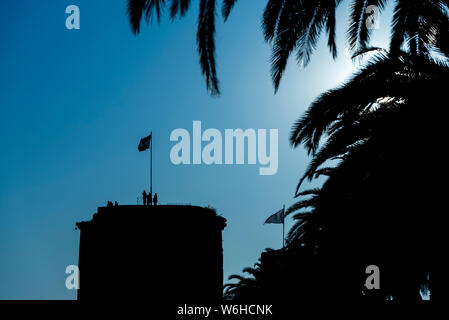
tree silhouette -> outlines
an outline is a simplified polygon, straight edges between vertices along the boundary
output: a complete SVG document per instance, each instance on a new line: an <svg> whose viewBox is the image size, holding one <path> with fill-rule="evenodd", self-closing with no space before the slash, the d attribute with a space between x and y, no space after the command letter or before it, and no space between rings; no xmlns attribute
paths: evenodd
<svg viewBox="0 0 449 320"><path fill-rule="evenodd" d="M338 301L342 299L389 300L415 303L421 299L421 293L430 294L432 300L443 301L447 280L443 277L448 266L442 253L447 251L444 222L439 209L445 205L443 191L428 187L437 184L442 177L430 173L437 159L443 158L444 116L445 87L449 80L449 68L446 62L401 51L395 58L380 52L357 74L345 84L320 96L293 127L291 142L295 147L303 143L312 155L311 162L296 191L299 200L285 212L292 215L295 222L288 234L286 251L275 252L278 268L269 268L263 261L258 265L259 273L250 284L253 291L259 288L265 297L280 290L274 285L266 285L272 281L297 298L308 299L314 297L321 302ZM372 264L380 266L382 289L371 291L364 287L365 268ZM321 188L302 191L301 186L305 179L313 179L323 174L328 177ZM241 289L239 283L232 286L237 291ZM276 293L271 299L279 298Z"/></svg>
<svg viewBox="0 0 449 320"><path fill-rule="evenodd" d="M245 301L250 299L254 299L255 301L263 299L263 292L266 291L263 287L263 282L261 276L261 267L260 263L256 263L254 268L244 268L242 272L247 273L251 276L249 277L245 277L238 275L233 275L229 276L228 280L237 280L237 283L229 283L224 286L224 299L237 301L235 300Z"/></svg>
<svg viewBox="0 0 449 320"><path fill-rule="evenodd" d="M297 188L296 197L312 196L307 199L302 199L287 210L288 214L298 212L294 217L297 221L289 232L289 243L297 242L315 249L323 256L342 258L351 265L343 267L340 273L370 264L369 260L378 262L385 272L383 294L385 299L392 297L396 300L415 301L420 298L419 291L429 289L431 279L441 279L442 275L434 269L441 265L441 254L445 249L443 232L439 232L442 221L436 208L443 203L422 186L437 183L437 179L430 178L427 173L440 152L443 123L438 118L443 117L441 105L445 95L444 85L449 82L449 67L428 57L403 52L394 58L380 54L346 84L319 97L296 123L292 132L291 141L294 146L304 144L313 157ZM321 189L298 192L305 179L310 180L323 173L329 176ZM336 165L332 167L319 167L333 161ZM439 289L430 292L438 300ZM311 208L311 211L301 212L303 208Z"/></svg>
<svg viewBox="0 0 449 320"><path fill-rule="evenodd" d="M265 40L272 44L271 71L275 91L277 91L291 53L296 52L296 61L302 66L307 66L316 47L321 33L325 31L328 39L327 43L333 58L337 58L336 31L336 10L343 0L268 0L263 13L262 26ZM449 0L395 0L394 14L391 28L392 32L390 51L392 55L398 54L405 42L409 53L416 55L427 55L435 51L449 49L449 24L448 20ZM199 10L197 34L197 41L201 70L206 79L207 88L212 96L220 93L215 63L215 43L214 39L215 25L216 0L199 0ZM347 31L349 49L354 53L362 52L368 48L374 18L373 5L381 13L388 0L351 0L350 24ZM159 22L165 6L169 6L169 14L171 19L184 16L193 2L189 0L128 0L128 15L132 29L135 34L140 33L140 23L144 15L148 23L155 16ZM237 0L222 0L222 16L226 22Z"/></svg>
<svg viewBox="0 0 449 320"><path fill-rule="evenodd" d="M336 24L335 10L343 2L339 0L270 0L264 12L263 28L266 41L273 43L271 65L272 63L272 77L275 89L277 91L289 57L295 51L298 64L305 67L309 62L312 54L318 42L320 34L325 30L328 38L328 46L333 57L337 58L337 50L335 38ZM427 54L438 47L447 47L449 27L448 22L448 1L420 0L405 1L397 0L395 4L390 51L395 54L399 52L403 43L407 43L409 52L416 54ZM347 32L348 36L348 48L354 53L360 52L369 47L369 42L373 27L373 5L378 8L380 14L388 1L384 0L367 1L363 0L353 0L351 4L350 24Z"/></svg>

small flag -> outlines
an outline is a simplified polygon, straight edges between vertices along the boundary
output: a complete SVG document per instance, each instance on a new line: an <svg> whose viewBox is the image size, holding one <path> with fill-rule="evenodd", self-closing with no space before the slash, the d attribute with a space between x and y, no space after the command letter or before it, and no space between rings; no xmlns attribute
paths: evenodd
<svg viewBox="0 0 449 320"><path fill-rule="evenodd" d="M152 133L150 133L150 135L146 137L141 139L139 144L138 147L139 152L143 151L149 148L150 148L151 141L152 137Z"/></svg>
<svg viewBox="0 0 449 320"><path fill-rule="evenodd" d="M264 223L264 224L268 223L269 224L283 224L284 222L284 208L283 208L269 217L267 219Z"/></svg>

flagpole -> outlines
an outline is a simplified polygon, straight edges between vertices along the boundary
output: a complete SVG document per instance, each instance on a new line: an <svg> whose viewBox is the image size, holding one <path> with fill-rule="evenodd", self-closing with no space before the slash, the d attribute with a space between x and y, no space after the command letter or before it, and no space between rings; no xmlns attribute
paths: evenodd
<svg viewBox="0 0 449 320"><path fill-rule="evenodd" d="M283 231L282 236L283 244L283 248L285 248L285 203L283 206Z"/></svg>
<svg viewBox="0 0 449 320"><path fill-rule="evenodd" d="M153 136L151 131L150 152L150 192L151 196L153 194L152 191L152 161L153 145ZM151 198L150 203L152 200Z"/></svg>

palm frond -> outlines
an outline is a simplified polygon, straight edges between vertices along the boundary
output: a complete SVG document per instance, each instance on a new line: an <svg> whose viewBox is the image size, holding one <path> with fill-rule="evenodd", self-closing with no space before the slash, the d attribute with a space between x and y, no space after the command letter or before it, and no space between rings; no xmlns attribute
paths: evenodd
<svg viewBox="0 0 449 320"><path fill-rule="evenodd" d="M353 0L351 5L351 9L350 22L348 30L348 44L351 51L355 50L359 42L359 38L364 22L363 18L366 8L367 4L367 0Z"/></svg>
<svg viewBox="0 0 449 320"><path fill-rule="evenodd" d="M334 60L335 59L337 58L336 32L336 8L338 4L339 1L334 0L330 0L331 8L328 9L326 20L326 31L328 35L328 46Z"/></svg>
<svg viewBox="0 0 449 320"><path fill-rule="evenodd" d="M300 18L303 24L301 35L299 36L296 44L297 48L297 52L296 57L298 63L301 67L305 67L309 64L312 54L315 49L319 39L319 37L324 26L326 21L327 8L319 2L316 2L314 6L309 8L310 7L303 8L302 12L305 14Z"/></svg>
<svg viewBox="0 0 449 320"><path fill-rule="evenodd" d="M222 10L222 14L225 22L228 18L232 9L234 6L237 0L223 0Z"/></svg>
<svg viewBox="0 0 449 320"><path fill-rule="evenodd" d="M197 43L201 69L203 75L205 76L207 88L211 95L217 95L220 93L218 85L218 81L215 64L215 43L214 39L215 31L215 0L200 0L200 5L197 34Z"/></svg>
<svg viewBox="0 0 449 320"><path fill-rule="evenodd" d="M271 71L272 79L274 84L275 92L277 92L282 76L287 64L288 59L292 51L295 49L297 41L301 31L300 13L299 2L295 0L286 0L280 14L276 30L276 34L273 47L271 59Z"/></svg>
<svg viewBox="0 0 449 320"><path fill-rule="evenodd" d="M314 172L314 177L315 179L323 175L328 176L329 176L334 172L335 168L331 167L327 167L319 169ZM332 158L335 159L335 158L336 157Z"/></svg>
<svg viewBox="0 0 449 320"><path fill-rule="evenodd" d="M370 22L374 25L375 21L369 21L379 17L372 17L376 14L381 14L386 4L387 0L370 0L365 3L365 6L362 13L357 45L359 49L365 48L368 45L372 31L368 24ZM370 12L370 8L376 8L377 12Z"/></svg>
<svg viewBox="0 0 449 320"><path fill-rule="evenodd" d="M183 17L184 17L188 10L190 6L191 0L180 0L180 16Z"/></svg>
<svg viewBox="0 0 449 320"><path fill-rule="evenodd" d="M257 269L249 267L247 267L242 270L244 273L248 273L249 274L255 278L259 275L260 271Z"/></svg>
<svg viewBox="0 0 449 320"><path fill-rule="evenodd" d="M140 31L140 23L143 13L144 10L147 4L147 0L128 0L127 7L127 13L131 28L134 34L138 34Z"/></svg>
<svg viewBox="0 0 449 320"><path fill-rule="evenodd" d="M306 169L306 172L298 184L296 191L297 193L303 181L307 178L311 180L315 175L319 166L320 166L327 161L344 154L347 152L349 147L364 139L366 139L369 133L369 126L362 122L352 123L341 128L331 136L322 148L316 153Z"/></svg>
<svg viewBox="0 0 449 320"><path fill-rule="evenodd" d="M170 13L170 18L173 20L179 14L180 17L184 17L190 6L190 4L191 0L171 0Z"/></svg>
<svg viewBox="0 0 449 320"><path fill-rule="evenodd" d="M285 2L285 0L268 0L268 1L263 14L262 26L264 37L266 42L271 43L275 35L280 15Z"/></svg>
<svg viewBox="0 0 449 320"><path fill-rule="evenodd" d="M292 213L293 212L309 207L312 207L316 205L318 198L318 196L317 196L312 197L312 198L299 201L292 205L286 210L285 215L286 216Z"/></svg>
<svg viewBox="0 0 449 320"><path fill-rule="evenodd" d="M293 219L296 220L303 220L308 218L315 213L313 212L315 211L307 211L303 212L300 212L292 216Z"/></svg>
<svg viewBox="0 0 449 320"><path fill-rule="evenodd" d="M165 0L147 0L147 4L145 10L145 16L147 23L151 21L154 13L155 15L156 13L156 18L159 23L160 21L162 13L162 12L166 5Z"/></svg>
<svg viewBox="0 0 449 320"><path fill-rule="evenodd" d="M387 59L389 52L383 48L380 47L368 46L367 47L361 48L357 50L352 54L351 59L355 59L363 56L367 54L375 52L383 54Z"/></svg>
<svg viewBox="0 0 449 320"><path fill-rule="evenodd" d="M380 77L382 75L390 77L393 63L383 55L375 55L365 67L354 75L352 79L345 84L336 89L331 90L323 94L315 100L303 116L298 119L293 126L290 138L291 144L295 147L302 143L304 144L309 154L315 154L321 139L328 130L332 123L338 119L343 114L350 110L354 114L366 107L370 103L376 101L378 97L388 96L388 91L395 88L385 86L385 78ZM373 86L379 90L372 90ZM387 81L393 81L387 78Z"/></svg>
<svg viewBox="0 0 449 320"><path fill-rule="evenodd" d="M148 24L152 19L155 12L158 23L159 22L164 8L166 4L166 0L128 0L127 5L127 13L131 28L134 34L138 34L140 31L140 23L143 15L145 12L145 18Z"/></svg>
<svg viewBox="0 0 449 320"><path fill-rule="evenodd" d="M390 51L392 55L396 55L401 49L405 36L405 27L407 23L408 16L407 5L404 0L398 0L395 7L393 15L392 26L391 25L392 33L390 44Z"/></svg>
<svg viewBox="0 0 449 320"><path fill-rule="evenodd" d="M300 193L297 193L296 195L297 197L302 196L310 195L314 194L312 195L316 195L322 190L319 188L314 188L312 189L306 190Z"/></svg>

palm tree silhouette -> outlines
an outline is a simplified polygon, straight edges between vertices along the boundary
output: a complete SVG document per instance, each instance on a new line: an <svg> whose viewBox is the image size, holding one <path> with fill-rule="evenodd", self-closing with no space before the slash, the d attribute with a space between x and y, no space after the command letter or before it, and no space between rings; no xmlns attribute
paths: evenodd
<svg viewBox="0 0 449 320"><path fill-rule="evenodd" d="M295 51L298 65L305 66L310 62L311 56L318 42L320 34L325 30L328 38L328 46L334 59L337 57L337 48L335 39L336 25L335 11L342 2L341 0L270 0L264 12L263 28L266 41L273 43L271 63L272 67L272 77L275 89L279 88L280 81L285 70L289 56ZM408 44L408 52L415 54L427 54L436 48L448 47L449 26L448 21L448 1L418 0L407 1L396 0L392 26L392 34L390 46L390 51L395 54L399 52L404 42ZM367 1L363 0L352 0L351 6L350 23L347 33L349 50L356 54L369 48L369 42L373 27L373 7L377 8L380 14L388 1L384 0Z"/></svg>
<svg viewBox="0 0 449 320"><path fill-rule="evenodd" d="M349 82L320 96L293 128L291 141L294 146L304 144L313 157L308 169L298 185L296 196L300 200L285 211L296 221L289 232L286 251L273 251L278 267L271 267L263 259L256 267L253 278L238 278L239 282L228 287L234 298L242 300L249 293L272 299L279 299L279 290L289 292L290 298L315 299L322 302L364 299L415 302L421 300L421 293L429 295L434 301L443 301L447 280L443 277L448 267L442 254L447 250L443 219L439 213L444 204L444 193L425 186L437 184L440 176L428 177L436 159L444 157L440 146L444 144L444 112L441 102L445 100L445 86L449 81L449 69L447 62L435 60L431 57L402 52L393 58L383 52L379 53ZM372 264L379 265L381 272L381 290L370 291L363 284L365 267ZM321 188L300 191L304 179L313 179L322 175L328 177Z"/></svg>
<svg viewBox="0 0 449 320"><path fill-rule="evenodd" d="M380 53L349 82L339 88L325 93L316 100L294 126L290 142L295 146L304 144L313 157L305 174L299 182L296 193L297 197L312 195L310 199L302 199L287 210L289 214L309 207L311 211L297 213L294 217L297 221L290 231L288 243L298 242L305 246L313 247L324 257L343 258L348 263L339 273L369 265L369 261L377 261L385 272L382 292L384 299L392 297L396 300L415 301L420 299L419 290L427 291L431 286L432 299L439 300L443 292L437 288L442 277L442 267L441 252L445 251L445 241L437 208L443 204L431 192L419 187L430 184L436 184L438 179L431 179L426 173L441 153L439 145L443 143L441 102L445 99L444 84L449 82L449 68L446 61L435 61L431 57L402 52L393 58ZM322 188L299 192L301 186L305 179L310 180L323 173L329 176ZM337 164L332 167L319 167L332 160ZM420 147L426 149L415 152Z"/></svg>
<svg viewBox="0 0 449 320"><path fill-rule="evenodd" d="M265 291L263 287L263 282L261 278L261 267L260 263L256 263L254 268L250 268L248 267L243 269L243 273L248 273L251 277L246 277L239 275L233 275L229 276L228 280L237 280L237 283L229 283L225 284L224 289L224 296L225 300L242 301L246 301L252 299L260 301L263 295L263 291Z"/></svg>
<svg viewBox="0 0 449 320"><path fill-rule="evenodd" d="M225 285L225 289L224 296L226 300L231 300L235 302L266 302L268 303L279 302L283 304L299 299L316 299L320 294L314 289L316 277L310 277L313 268L319 267L314 261L313 256L307 248L290 246L289 251L283 249L279 250L266 249L262 254L258 263L255 264L254 268L247 268L243 269L243 273L248 273L250 277L245 277L238 275L231 275L228 280L239 280L235 283L229 283Z"/></svg>
<svg viewBox="0 0 449 320"><path fill-rule="evenodd" d="M268 0L264 11L262 25L265 40L272 44L271 72L275 91L277 91L289 57L295 51L298 64L307 66L316 47L321 33L325 31L328 39L327 43L333 58L337 58L336 31L336 10L343 0ZM448 10L449 2L445 0L396 0L392 25L392 33L390 51L392 55L398 54L405 42L409 53L417 55L426 55L438 49L449 50L449 31ZM199 12L197 34L197 41L201 70L206 80L207 88L212 96L220 93L215 63L215 42L214 38L215 26L216 0L199 0ZM354 53L364 52L369 46L370 35L373 29L374 7L381 13L388 0L351 0L350 24L347 32L349 49ZM169 14L172 21L178 16L183 18L191 5L191 0L128 0L128 15L132 29L135 34L140 33L140 23L144 15L148 23L155 16L159 22L165 6L169 6ZM237 0L222 0L222 14L225 22Z"/></svg>

